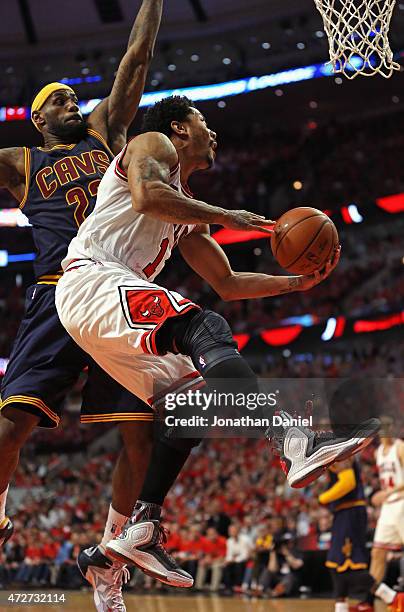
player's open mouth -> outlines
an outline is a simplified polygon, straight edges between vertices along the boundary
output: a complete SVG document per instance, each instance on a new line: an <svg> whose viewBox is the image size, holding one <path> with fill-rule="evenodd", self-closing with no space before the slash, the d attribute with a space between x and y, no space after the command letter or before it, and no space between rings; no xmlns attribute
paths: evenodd
<svg viewBox="0 0 404 612"><path fill-rule="evenodd" d="M75 115L66 119L66 122L77 121L81 122L82 121L82 117L79 115Z"/></svg>

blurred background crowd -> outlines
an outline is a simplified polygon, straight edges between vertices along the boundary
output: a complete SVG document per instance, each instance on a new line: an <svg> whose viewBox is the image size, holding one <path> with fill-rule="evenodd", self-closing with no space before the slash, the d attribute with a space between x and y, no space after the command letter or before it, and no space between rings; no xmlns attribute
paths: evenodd
<svg viewBox="0 0 404 612"><path fill-rule="evenodd" d="M318 503L318 495L328 487L327 475L310 487L301 491L289 488L276 458L271 456L264 440L208 440L194 452L169 495L164 509L165 525L169 532L167 548L195 578L195 590L228 594L241 593L275 597L330 591L330 582L324 563L331 536L332 514ZM75 453L51 452L34 453L37 446L33 438L16 473L10 508L17 532L6 546L1 558L0 581L2 587L57 586L61 588L81 588L84 584L74 560L80 548L94 545L102 536L111 490L111 474L115 456L89 444L90 455L83 449ZM373 459L373 448L361 456L362 472L366 495L370 496L379 486ZM164 587L135 571L128 587L141 592ZM369 547L378 514L377 510L369 506ZM388 581L395 583L398 562L391 554ZM71 424L66 419L61 429L72 432Z"/></svg>
<svg viewBox="0 0 404 612"><path fill-rule="evenodd" d="M175 255L157 281L224 315L240 341L240 348L259 376L271 378L343 378L354 375L391 381L403 378L404 222L404 105L402 101L402 74L386 82L371 79L348 83L334 77L284 85L198 105L218 135L218 158L212 171L195 176L190 186L198 198L229 208L252 210L273 219L294 206L314 206L327 211L337 226L342 246L341 263L327 281L310 291L273 298L225 303ZM318 503L318 494L328 486L326 476L306 490L290 490L276 461L261 440L208 440L194 452L168 498L164 509L169 549L195 578L195 589L228 593L243 592L274 596L332 589L324 562L330 539L332 514ZM77 551L100 541L111 495L111 474L119 444L115 430L108 425L79 425L79 407L84 374L67 401L59 429L36 431L25 448L10 491L8 513L13 517L16 533L0 554L0 587L48 585L79 589L84 583L75 565ZM243 22L249 10L231 3L231 23L218 43L217 31L202 29L224 25L226 14L193 23L178 42L178 24L189 15L171 3L146 89L151 92L163 87L206 83L264 73L325 60L326 42L310 2L307 15L294 13L282 20L281 15L293 3L283 2L277 18L256 9L257 21ZM66 37L69 27L83 27L83 49L74 55L63 44L56 50L54 43L53 11L74 10L76 3L46 3L49 11L40 14L43 39L51 32L52 55L49 60L39 45L31 55L15 48L18 38L1 18L2 41L16 59L11 61L0 89L0 100L5 104L29 105L35 87L63 75L97 75L101 78L76 85L80 99L106 95L129 24L110 23L109 37L87 33L85 15L92 3L80 2L80 15L66 20ZM30 229L8 222L1 214L18 206L6 191L0 189L0 377L4 371L24 309L25 290L34 280L30 262L17 257L35 252ZM264 237L241 242L212 228L235 269L282 274ZM1 146L38 145L38 137L27 121L0 123ZM366 496L379 488L371 447L361 459ZM163 587L135 572L129 588L149 590ZM369 506L369 543L378 511ZM396 559L390 558L388 582L394 584ZM395 48L400 50L402 28L396 28ZM212 14L227 3L206 3ZM239 19L245 30L232 36ZM294 338L295 326L303 329L301 336ZM398 16L402 21L404 5L400 4ZM132 132L139 127L141 111ZM393 407L402 411L403 401ZM1 263L5 251L9 262Z"/></svg>

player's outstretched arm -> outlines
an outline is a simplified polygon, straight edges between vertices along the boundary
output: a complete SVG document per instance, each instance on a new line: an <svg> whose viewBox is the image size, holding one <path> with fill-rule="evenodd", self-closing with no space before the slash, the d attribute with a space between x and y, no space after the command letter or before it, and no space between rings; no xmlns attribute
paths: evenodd
<svg viewBox="0 0 404 612"><path fill-rule="evenodd" d="M178 162L178 157L175 147L167 136L156 132L149 132L138 136L130 142L122 162L124 168L127 172L129 185L132 196L132 205L136 211L155 217L168 222L184 224L198 224L203 223L216 224L235 229L257 229L264 232L270 232L265 226L275 223L249 211L230 211L184 196L170 186L170 169L175 167Z"/></svg>
<svg viewBox="0 0 404 612"><path fill-rule="evenodd" d="M337 265L339 258L339 250L333 261L328 263L324 271L306 276L273 276L259 273L237 272L232 270L228 259L223 250L210 235L209 228L206 224L197 228L187 236L180 240L179 245L181 253L186 261L194 271L207 281L222 299L226 301L267 297L279 295L297 291L303 291L312 287L326 278Z"/></svg>
<svg viewBox="0 0 404 612"><path fill-rule="evenodd" d="M107 141L113 152L117 154L126 143L127 131L135 116L143 93L147 74L153 55L155 43L161 20L163 0L143 0L130 35L127 50L120 63L109 97L97 106L91 114L88 120L89 126L99 132Z"/></svg>
<svg viewBox="0 0 404 612"><path fill-rule="evenodd" d="M20 202L24 196L26 179L25 178L25 164L24 149L21 147L0 149L0 187L8 189L13 196Z"/></svg>

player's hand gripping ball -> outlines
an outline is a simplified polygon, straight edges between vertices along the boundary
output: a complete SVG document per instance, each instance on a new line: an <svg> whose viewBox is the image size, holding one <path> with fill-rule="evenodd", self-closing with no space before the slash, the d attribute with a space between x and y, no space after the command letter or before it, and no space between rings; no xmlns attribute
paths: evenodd
<svg viewBox="0 0 404 612"><path fill-rule="evenodd" d="M298 207L284 213L276 223L271 238L271 248L274 256L281 267L291 273L299 275L308 275L320 270L333 258L333 254L338 250L339 238L335 225L327 215L321 211L311 207Z"/></svg>

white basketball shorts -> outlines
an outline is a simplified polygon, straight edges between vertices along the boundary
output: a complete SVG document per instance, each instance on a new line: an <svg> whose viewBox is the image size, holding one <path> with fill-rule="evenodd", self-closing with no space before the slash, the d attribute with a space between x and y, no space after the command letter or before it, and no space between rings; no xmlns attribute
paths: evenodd
<svg viewBox="0 0 404 612"><path fill-rule="evenodd" d="M95 262L91 260L78 260L71 263L58 283L55 298L58 314L63 325L78 345L84 349L106 372L137 397L153 406L168 392L198 388L205 383L189 357L170 353L163 356L157 354L155 333L168 318L180 315L192 309L200 309L197 305L177 293L137 277L130 269L115 263Z"/></svg>
<svg viewBox="0 0 404 612"><path fill-rule="evenodd" d="M404 499L400 499L396 501L388 502L383 504L374 535L374 540L373 547L378 548L400 551L404 546Z"/></svg>

